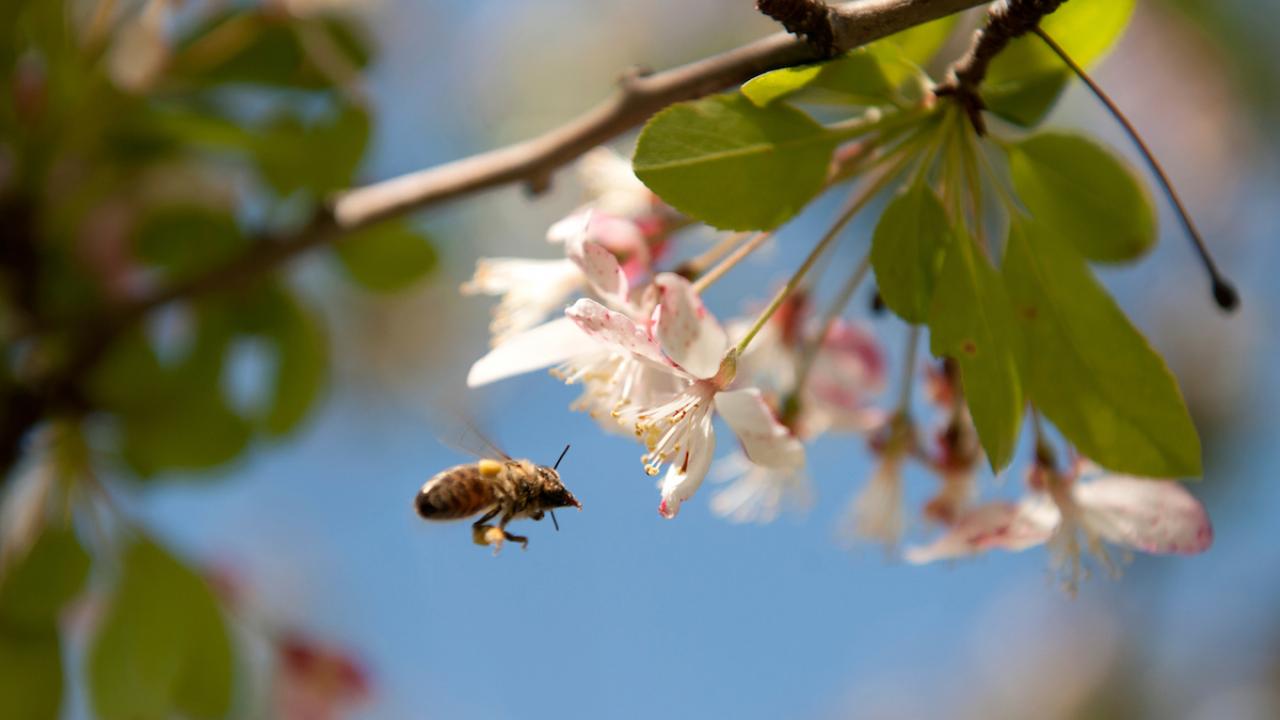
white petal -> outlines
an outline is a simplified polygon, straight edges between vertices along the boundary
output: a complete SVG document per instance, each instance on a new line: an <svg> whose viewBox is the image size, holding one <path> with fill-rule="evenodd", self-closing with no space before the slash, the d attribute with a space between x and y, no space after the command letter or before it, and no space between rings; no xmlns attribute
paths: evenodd
<svg viewBox="0 0 1280 720"><path fill-rule="evenodd" d="M709 473L719 482L732 481L730 485L712 497L710 505L713 512L731 521L740 523L751 522L768 523L776 518L785 503L797 509L806 509L812 505L812 492L803 469L785 468L768 468L752 463L741 451L716 460Z"/></svg>
<svg viewBox="0 0 1280 720"><path fill-rule="evenodd" d="M546 237L549 242L556 243L563 243L571 239L584 237L591 218L591 213L589 209L577 211L564 218L553 223L548 230Z"/></svg>
<svg viewBox="0 0 1280 720"><path fill-rule="evenodd" d="M459 288L464 295L477 294L500 295L502 299L495 311L491 327L495 344L513 334L530 328L544 321L549 314L562 308L566 300L583 285L583 273L570 259L542 260L518 258L486 258L478 261L474 277Z"/></svg>
<svg viewBox="0 0 1280 720"><path fill-rule="evenodd" d="M626 275L614 254L598 243L579 236L569 239L566 243L566 251L569 257L580 269L593 292L613 308L627 308L630 288Z"/></svg>
<svg viewBox="0 0 1280 720"><path fill-rule="evenodd" d="M591 299L580 299L566 310L566 314L580 329L600 342L620 352L628 353L679 374L678 369L673 367L655 340L640 326L625 314L612 311Z"/></svg>
<svg viewBox="0 0 1280 720"><path fill-rule="evenodd" d="M561 363L576 355L598 351L602 347L568 318L558 318L547 323L508 337L473 364L468 374L467 383L468 387L476 387L510 377Z"/></svg>
<svg viewBox="0 0 1280 720"><path fill-rule="evenodd" d="M698 427L692 431L685 457L682 462L674 462L669 466L661 485L662 500L658 511L667 519L675 518L682 503L693 495L701 485L711 465L715 448L715 440L711 414L707 413L700 421Z"/></svg>
<svg viewBox="0 0 1280 720"><path fill-rule="evenodd" d="M786 427L779 423L759 391L753 387L741 390L718 392L715 401L717 409L742 443L744 452L752 462L762 466L777 468L802 468L806 459L803 446Z"/></svg>
<svg viewBox="0 0 1280 720"><path fill-rule="evenodd" d="M713 315L707 310L687 279L672 273L661 273L653 281L659 292L659 303L654 312L654 334L661 344L663 350L673 361L695 377L706 379L715 376L728 346L727 335Z"/></svg>
<svg viewBox="0 0 1280 720"><path fill-rule="evenodd" d="M1011 551L1018 551L1046 542L1057 522L1037 511L1032 512L1027 505L1004 502L995 502L974 507L961 514L947 532L928 545L908 548L903 555L909 563L921 564L943 559L964 557L995 548Z"/></svg>
<svg viewBox="0 0 1280 720"><path fill-rule="evenodd" d="M1083 514L1085 523L1107 541L1149 553L1166 554L1194 554L1205 550L1212 544L1213 534L1211 523L1201 503L1178 482L1113 475L1108 475L1089 482L1079 482L1073 489L1073 495Z"/></svg>
<svg viewBox="0 0 1280 720"><path fill-rule="evenodd" d="M585 154L577 164L578 174L593 200L593 205L605 211L626 217L633 217L652 211L656 197L634 174L629 160L608 148L600 147Z"/></svg>

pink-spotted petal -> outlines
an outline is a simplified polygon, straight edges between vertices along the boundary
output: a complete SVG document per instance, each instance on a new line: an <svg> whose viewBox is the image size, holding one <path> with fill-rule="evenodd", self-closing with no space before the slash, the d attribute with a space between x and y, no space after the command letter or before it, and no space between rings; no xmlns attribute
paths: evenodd
<svg viewBox="0 0 1280 720"><path fill-rule="evenodd" d="M718 392L715 398L716 408L739 439L748 458L757 465L774 468L800 468L805 464L805 454L803 445L786 427L779 423L759 391L753 387L740 390Z"/></svg>
<svg viewBox="0 0 1280 720"><path fill-rule="evenodd" d="M668 369L673 373L683 374L678 368L672 367L659 345L642 327L625 314L610 310L594 300L580 299L565 311L567 317L573 321L583 332L616 351L630 354L637 358Z"/></svg>
<svg viewBox="0 0 1280 720"><path fill-rule="evenodd" d="M539 326L509 336L473 364L468 374L467 383L468 387L477 387L513 376L559 364L577 355L602 349L598 343L581 330L568 318L558 318Z"/></svg>
<svg viewBox="0 0 1280 720"><path fill-rule="evenodd" d="M715 439L711 413L706 413L699 421L698 426L691 431L688 447L669 467L661 483L661 491L662 499L659 506L659 512L664 518L673 519L678 514L681 504L696 492L705 478L712 462L715 448Z"/></svg>
<svg viewBox="0 0 1280 720"><path fill-rule="evenodd" d="M1209 517L1200 502L1181 484L1173 481L1107 475L1091 481L1078 483L1073 489L1073 497L1081 509L1088 527L1110 542L1145 552L1159 554L1194 554L1204 551L1212 544L1213 532Z"/></svg>
<svg viewBox="0 0 1280 720"><path fill-rule="evenodd" d="M995 502L974 507L961 514L945 533L930 544L908 548L903 555L909 563L918 564L969 556L995 548L1011 551L1018 551L1046 542L1057 524L1055 519L1041 512L1031 511L1029 505L1004 502Z"/></svg>
<svg viewBox="0 0 1280 720"><path fill-rule="evenodd" d="M577 236L566 240L566 251L568 256L580 269L592 291L611 307L621 309L627 307L630 290L629 280L613 253L598 243L581 236Z"/></svg>
<svg viewBox="0 0 1280 720"><path fill-rule="evenodd" d="M727 335L713 315L708 311L687 279L673 273L661 273L653 281L659 293L659 302L654 312L654 334L666 354L677 364L694 377L705 379L715 376L728 346Z"/></svg>

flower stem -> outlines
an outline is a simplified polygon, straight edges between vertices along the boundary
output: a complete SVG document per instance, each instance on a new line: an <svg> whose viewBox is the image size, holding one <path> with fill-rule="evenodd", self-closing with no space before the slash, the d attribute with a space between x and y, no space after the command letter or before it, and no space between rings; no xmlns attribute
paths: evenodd
<svg viewBox="0 0 1280 720"><path fill-rule="evenodd" d="M818 328L818 332L808 343L799 359L792 395L798 399L802 392L819 351L832 326L849 302L870 268L870 253L868 253L858 265L843 286L825 314Z"/></svg>
<svg viewBox="0 0 1280 720"><path fill-rule="evenodd" d="M1201 259L1211 280L1213 299L1222 310L1233 311L1239 304L1238 294L1234 287L1220 272L1212 258L1203 239L1160 164L1130 121L1108 95L1067 52L1044 31L1037 27L1032 30L1085 84L1123 128L1137 147L1175 209L1181 222Z"/></svg>
<svg viewBox="0 0 1280 720"><path fill-rule="evenodd" d="M736 353L741 354L789 295L794 291L817 260L851 220L876 196L896 178L912 159L912 154L908 152L901 156L891 168L883 173L850 203L811 251L802 264L776 294L735 348Z"/></svg>
<svg viewBox="0 0 1280 720"><path fill-rule="evenodd" d="M914 384L914 378L919 339L921 332L920 327L912 325L909 335L903 369L903 373L898 404L894 414L905 415L909 414L910 406Z"/></svg>
<svg viewBox="0 0 1280 720"><path fill-rule="evenodd" d="M759 232L738 247L722 261L704 275L698 278L692 285L693 290L700 294L745 258L757 249L772 236L772 232Z"/></svg>
<svg viewBox="0 0 1280 720"><path fill-rule="evenodd" d="M745 232L737 232L725 236L699 255L687 261L677 268L676 272L691 279L699 277L741 242L747 238L749 234Z"/></svg>

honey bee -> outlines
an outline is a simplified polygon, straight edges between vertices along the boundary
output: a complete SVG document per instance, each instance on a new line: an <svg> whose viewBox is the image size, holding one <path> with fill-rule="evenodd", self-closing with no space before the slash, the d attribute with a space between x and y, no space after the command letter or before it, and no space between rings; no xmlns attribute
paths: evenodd
<svg viewBox="0 0 1280 720"><path fill-rule="evenodd" d="M524 518L540 521L548 511L558 529L553 509L563 507L581 507L580 503L562 483L557 468L569 449L568 444L552 467L541 466L527 459L513 459L490 444L490 450L501 459L486 458L473 463L454 466L438 473L425 483L416 496L415 507L421 517L428 520L441 521L464 519L479 513L485 513L472 525L473 541L479 545L493 545L496 556L504 540L518 542L527 550L528 538L507 532L506 527L512 520ZM499 516L496 526L487 523Z"/></svg>

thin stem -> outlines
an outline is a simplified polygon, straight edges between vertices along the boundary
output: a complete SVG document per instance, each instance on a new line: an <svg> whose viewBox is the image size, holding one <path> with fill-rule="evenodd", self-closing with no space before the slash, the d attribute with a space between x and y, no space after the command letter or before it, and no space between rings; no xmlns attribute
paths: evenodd
<svg viewBox="0 0 1280 720"><path fill-rule="evenodd" d="M802 264L775 295L769 304L757 318L753 325L736 346L736 352L740 354L749 346L750 342L799 284L808 271L849 222L881 191L896 178L911 160L911 153L905 153L893 167L885 172L855 198L810 252Z"/></svg>
<svg viewBox="0 0 1280 720"><path fill-rule="evenodd" d="M749 240L738 247L726 258L704 275L698 278L691 286L699 295L745 258L757 249L772 236L772 232L758 232Z"/></svg>
<svg viewBox="0 0 1280 720"><path fill-rule="evenodd" d="M699 277L710 268L736 246L748 237L750 233L742 232L737 232L725 236L717 241L709 248L700 254L682 264L676 272L692 278Z"/></svg>
<svg viewBox="0 0 1280 720"><path fill-rule="evenodd" d="M904 363L902 380L897 408L894 414L905 415L909 413L911 399L914 386L914 378L919 339L921 332L919 326L911 326Z"/></svg>
<svg viewBox="0 0 1280 720"><path fill-rule="evenodd" d="M1220 308L1230 311L1239 306L1239 296L1232 284L1221 274L1211 256L1203 239L1173 186L1157 159L1127 117L1101 87L1041 28L1037 27L1032 30L1085 84L1123 128L1137 147L1168 198L1175 208L1180 220L1202 261L1211 279L1213 298Z"/></svg>
<svg viewBox="0 0 1280 720"><path fill-rule="evenodd" d="M870 253L867 253L844 284L822 319L817 333L806 345L799 360L792 394L798 398L802 392L817 356L831 328L846 307L870 268Z"/></svg>

